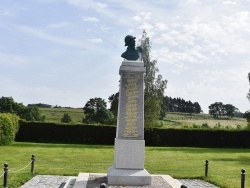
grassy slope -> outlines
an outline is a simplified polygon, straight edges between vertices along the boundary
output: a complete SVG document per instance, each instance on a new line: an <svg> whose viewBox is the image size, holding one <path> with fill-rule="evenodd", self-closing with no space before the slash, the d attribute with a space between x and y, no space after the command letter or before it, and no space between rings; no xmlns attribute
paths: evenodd
<svg viewBox="0 0 250 188"><path fill-rule="evenodd" d="M68 113L70 116L72 120L72 123L81 123L84 116L83 109L81 108L40 108L42 115L45 115L46 117L46 122L57 122L55 123L61 122L61 118L62 118L64 113Z"/></svg>
<svg viewBox="0 0 250 188"><path fill-rule="evenodd" d="M180 113L168 113L167 115L162 122L163 124L163 128L181 128L185 126L192 127L193 127L194 123L195 125L200 126L205 123L207 123L210 127L214 127L220 125L222 129L223 128L227 127L232 128L237 128L237 126L243 127L247 126L247 122L246 119L242 118L236 118L228 119L224 117L224 118L215 119L210 116L211 115L203 114L194 114L190 116L190 114ZM71 123L81 123L84 116L84 114L82 108L41 108L39 109L43 112L41 113L46 116L46 122L61 122L61 119L64 113L68 113L71 117L73 122Z"/></svg>
<svg viewBox="0 0 250 188"><path fill-rule="evenodd" d="M204 161L209 159L209 175L208 180L213 182L223 188L236 188L240 187L240 171L242 167L245 167L247 172L249 172L250 156L250 149L227 149L193 148L186 148L182 147L178 148L172 147L147 147L146 152L145 167L151 174L168 174L177 178L200 178L204 176ZM113 164L113 147L111 146L74 145L58 144L47 144L25 143L14 143L13 145L0 147L0 163L9 162L9 170L16 170L21 168L28 164L30 160L31 154L35 154L36 158L35 165L35 174L41 174L70 175L76 175L80 172L85 172L106 173L108 168ZM26 181L31 178L30 171L30 167L18 173L9 173L9 187L16 188ZM250 187L249 177L246 178L246 187ZM0 188L2 184L2 181L0 181Z"/></svg>
<svg viewBox="0 0 250 188"><path fill-rule="evenodd" d="M212 128L216 126L220 126L220 128L230 128L245 127L247 126L247 122L246 119L242 118L230 118L224 117L216 119L212 118L210 115L204 114L194 114L190 116L190 114L180 113L169 113L164 119L162 122L164 128L172 127L181 128L185 126L192 127L194 126L192 125L201 126L206 123Z"/></svg>

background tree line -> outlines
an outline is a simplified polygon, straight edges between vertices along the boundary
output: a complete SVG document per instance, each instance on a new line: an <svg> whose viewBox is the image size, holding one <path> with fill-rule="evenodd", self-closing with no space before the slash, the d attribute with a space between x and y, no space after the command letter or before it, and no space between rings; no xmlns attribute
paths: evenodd
<svg viewBox="0 0 250 188"><path fill-rule="evenodd" d="M209 109L209 114L213 115L214 118L218 118L220 115L220 117L223 116L227 116L232 118L232 117L236 116L237 112L238 112L238 108L237 108L231 104L224 104L221 102L216 102L212 104L208 107Z"/></svg>
<svg viewBox="0 0 250 188"><path fill-rule="evenodd" d="M181 98L173 98L166 96L165 96L163 101L162 110L162 111L167 112L174 112L191 113L189 114L196 113L201 113L202 111L200 104L198 102L194 102L194 103L189 100L187 101Z"/></svg>
<svg viewBox="0 0 250 188"><path fill-rule="evenodd" d="M45 116L41 115L41 113L38 107L36 106L26 106L21 103L16 103L12 97L1 97L0 100L0 113L9 113L18 115L21 119L24 119L28 121L43 121L45 120Z"/></svg>

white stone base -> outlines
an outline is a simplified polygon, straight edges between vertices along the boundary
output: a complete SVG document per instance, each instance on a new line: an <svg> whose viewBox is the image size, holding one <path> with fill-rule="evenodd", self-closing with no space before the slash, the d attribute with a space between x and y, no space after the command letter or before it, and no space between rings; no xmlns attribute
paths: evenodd
<svg viewBox="0 0 250 188"><path fill-rule="evenodd" d="M118 169L144 169L144 156L145 140L131 140L119 139L115 138L115 153L114 158L115 160L114 167Z"/></svg>
<svg viewBox="0 0 250 188"><path fill-rule="evenodd" d="M138 186L147 185L151 185L151 175L144 169L140 170L134 169L118 169L113 166L108 169L107 179L109 185L115 185L134 186Z"/></svg>

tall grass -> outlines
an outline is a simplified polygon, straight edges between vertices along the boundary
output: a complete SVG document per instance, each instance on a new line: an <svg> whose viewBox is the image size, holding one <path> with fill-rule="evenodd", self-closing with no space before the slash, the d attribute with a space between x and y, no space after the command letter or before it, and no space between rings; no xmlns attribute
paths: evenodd
<svg viewBox="0 0 250 188"><path fill-rule="evenodd" d="M222 149L200 148L190 148L182 147L178 148L174 147L146 147L145 164L145 168L152 174L167 174L177 178L204 178L204 168L205 160L209 160L209 175L207 179L223 188L236 188L240 187L240 172L241 168L245 168L247 172L250 171L250 149ZM106 173L108 168L113 165L114 160L113 153L114 148L111 146L77 145L63 144L47 144L25 143L14 143L13 145L0 147L0 163L9 162L9 170L16 170L21 168L30 162L31 154L35 154L36 158L35 165L35 174L66 175L72 175L76 176L79 172ZM14 188L18 187L32 177L30 174L30 167L18 173L9 173L9 187ZM246 187L250 187L249 177L246 178ZM0 188L2 184L0 178Z"/></svg>

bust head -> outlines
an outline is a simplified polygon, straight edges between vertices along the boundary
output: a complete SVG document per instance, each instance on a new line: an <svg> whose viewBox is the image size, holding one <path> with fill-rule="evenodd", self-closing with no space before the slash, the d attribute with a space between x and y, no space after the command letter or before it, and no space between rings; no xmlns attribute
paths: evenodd
<svg viewBox="0 0 250 188"><path fill-rule="evenodd" d="M133 35L127 35L124 40L125 44L125 46L131 47L135 47L135 39L136 37L131 36Z"/></svg>

